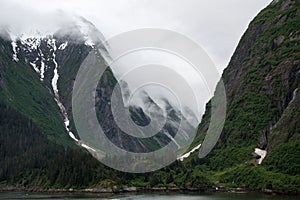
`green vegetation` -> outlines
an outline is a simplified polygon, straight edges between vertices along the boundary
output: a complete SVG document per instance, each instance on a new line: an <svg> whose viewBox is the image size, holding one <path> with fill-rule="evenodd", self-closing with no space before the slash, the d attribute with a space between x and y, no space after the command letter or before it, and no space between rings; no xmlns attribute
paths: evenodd
<svg viewBox="0 0 300 200"><path fill-rule="evenodd" d="M11 106L26 116L40 127L43 132L52 140L63 145L75 147L74 142L70 139L65 130L61 114L57 105L49 89L41 83L37 74L33 70L33 69L21 60L18 62L13 61L10 55L12 50L9 42L1 39L1 43L5 44L5 49L1 53L0 62L1 68L1 72L4 78L2 81L3 86L0 86L1 95L0 100Z"/></svg>
<svg viewBox="0 0 300 200"><path fill-rule="evenodd" d="M238 166L232 169L226 171L219 175L218 179L222 182L227 184L224 186L238 188L236 187L249 188L259 190L269 189L274 190L280 192L299 192L300 184L300 176L293 176L281 173L271 172L273 171L268 171L263 167L259 166L254 168L252 164L243 164L245 165Z"/></svg>
<svg viewBox="0 0 300 200"><path fill-rule="evenodd" d="M199 161L195 152L182 164L194 168L199 165L209 174L209 181L225 187L237 187L260 190L269 189L281 192L299 192L300 184L299 157L300 153L299 144L299 95L297 95L293 106L286 110L289 103L292 99L294 90L299 87L299 69L300 55L299 48L300 20L299 16L300 4L292 0L290 5L282 9L283 5L286 1L280 1L276 4L268 6L255 18L244 35L228 67L222 77L224 81L228 97L228 108L226 120L222 135L217 145L207 158ZM252 154L255 147L267 148L268 153L261 166L256 166ZM201 141L205 135L209 123L210 109L206 109L206 112L200 125L196 141ZM280 119L283 121L276 128L271 129ZM284 110L286 114L282 117Z"/></svg>
<svg viewBox="0 0 300 200"><path fill-rule="evenodd" d="M114 172L101 164L86 152L78 149L65 149L65 147L48 140L39 128L36 127L34 123L12 108L1 103L0 108L0 185L7 185L25 187L58 188L79 188L92 186L96 184L101 180L109 178L113 180L121 180L118 177L118 172Z"/></svg>
<svg viewBox="0 0 300 200"><path fill-rule="evenodd" d="M119 188L123 186L133 186L146 188L164 186L199 187L204 188L210 185L208 178L200 170L188 170L181 165L181 162L176 162L173 168L169 167L160 171L148 174L140 174L142 175L123 173L116 171L104 166L89 154L81 149L75 149L67 148L48 140L45 134L35 125L33 121L29 120L20 113L8 106L1 103L0 108L0 186L36 187L41 188L87 188L92 187L115 188Z"/></svg>
<svg viewBox="0 0 300 200"><path fill-rule="evenodd" d="M231 102L229 106L229 110L227 114L227 121L224 130L226 134L226 140L230 143L236 144L237 142L241 145L245 145L247 146L255 144L259 134L277 115L278 111L276 107L272 105L272 101L266 96L268 95L251 92L245 92L244 94L239 96L238 98ZM233 134L238 132L240 134Z"/></svg>
<svg viewBox="0 0 300 200"><path fill-rule="evenodd" d="M300 149L300 143L298 142L291 142L287 143L284 143L279 145L275 147L274 148L271 153L267 158L265 162L264 163L265 168L268 170L280 173L291 175L291 176L300 175L300 153L299 155Z"/></svg>
<svg viewBox="0 0 300 200"><path fill-rule="evenodd" d="M17 186L51 188L83 188L92 187L119 188L126 185L146 188L157 187L209 189L214 184L226 187L239 187L247 189L260 190L267 189L287 193L299 193L300 183L300 110L299 95L294 96L295 100L290 106L294 91L299 87L300 54L299 49L300 22L299 13L300 7L298 2L292 0L290 5L282 9L282 5L286 1L281 0L276 5L271 5L262 11L253 21L246 32L222 77L224 81L228 97L228 107L225 125L220 139L215 148L208 157L200 160L197 156L197 151L183 162L177 161L170 166L156 172L144 174L134 174L122 173L105 167L83 150L65 147L73 144L65 132L59 111L47 87L40 82L36 74L22 61L16 63L11 60L11 56L7 53L12 51L9 43L1 40L2 48L0 55L0 186L12 185ZM76 74L79 60L75 59L68 62L68 67L62 71L62 77L59 82L62 99L66 105L70 104L70 86ZM190 149L202 142L209 126L212 105L208 103L201 123L198 128L198 134ZM267 148L267 156L263 161L262 165L256 166L255 159L252 154L256 147ZM107 78L102 87L113 88L115 81L112 72L108 70L106 74ZM144 139L143 143L152 149L158 148L159 144ZM100 102L97 106L100 111L106 109L105 104ZM134 118L139 119L141 115L135 115Z"/></svg>

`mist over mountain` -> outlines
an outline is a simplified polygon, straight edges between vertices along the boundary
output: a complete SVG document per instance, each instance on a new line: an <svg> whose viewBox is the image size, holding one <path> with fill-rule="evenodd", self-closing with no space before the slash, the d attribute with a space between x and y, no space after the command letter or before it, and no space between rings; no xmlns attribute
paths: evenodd
<svg viewBox="0 0 300 200"><path fill-rule="evenodd" d="M275 0L253 19L238 45L227 68L223 72L221 79L224 83L227 99L227 107L225 123L222 133L216 145L207 157L199 159L199 154L205 150L205 141L214 112L213 100L221 99L217 92L207 104L203 115L187 105L179 106L162 93L155 96L145 89L133 91L125 80L118 80L116 68L108 66L110 48L102 34L90 22L80 17L48 34L36 32L17 36L6 26L0 27L0 189L22 189L33 188L33 190L50 189L80 189L91 192L120 192L145 190L176 191L256 191L270 193L299 194L300 182L299 174L300 130L300 47L300 4L299 0ZM150 153L165 146L178 137L178 143L173 143L174 148L184 148L176 152L179 159L169 166L154 172L138 174L125 173L106 167L96 159L106 155L95 147L103 142L95 135L88 140L83 140L77 131L72 113L72 102L73 88L78 71L90 53L99 60L105 71L98 83L93 97L98 122L102 127L107 138L121 150L136 153ZM123 123L125 128L132 124L142 127L149 127L149 132L157 126L163 126L155 135L138 138L134 134L145 134L136 129L130 134L116 123ZM106 159L114 160L121 166L137 165L131 160L114 156ZM198 132L190 147L180 145L190 141L191 133L196 127ZM146 161L137 164L144 166L148 165ZM114 91L117 98L113 99Z"/></svg>

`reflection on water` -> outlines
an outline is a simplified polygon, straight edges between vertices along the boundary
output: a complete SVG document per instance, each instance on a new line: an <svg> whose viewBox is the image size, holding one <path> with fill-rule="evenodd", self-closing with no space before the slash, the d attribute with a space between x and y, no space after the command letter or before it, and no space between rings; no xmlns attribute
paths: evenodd
<svg viewBox="0 0 300 200"><path fill-rule="evenodd" d="M299 200L299 197L283 196L274 196L259 194L228 194L230 193L222 194L163 194L121 194L119 195L101 194L48 194L17 192L0 192L0 199L31 199L38 199L47 200L60 199L75 200L86 199L113 200L170 200L168 199L175 200L241 200L239 199L246 200L279 200L284 199L295 200Z"/></svg>

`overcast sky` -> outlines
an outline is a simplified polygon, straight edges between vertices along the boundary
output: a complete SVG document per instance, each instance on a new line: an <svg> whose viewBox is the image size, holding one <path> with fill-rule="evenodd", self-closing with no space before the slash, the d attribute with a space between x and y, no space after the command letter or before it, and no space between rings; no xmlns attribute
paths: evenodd
<svg viewBox="0 0 300 200"><path fill-rule="evenodd" d="M36 29L50 33L56 31L58 27L69 21L68 17L74 15L82 16L93 23L102 33L107 39L124 32L140 28L162 28L178 32L188 37L196 42L205 50L212 60L217 68L220 74L227 65L242 35L245 31L249 23L258 13L261 10L269 4L272 0L0 0L0 24L9 25L12 32L16 34L26 33ZM205 94L204 103L212 96ZM201 83L194 88L201 88Z"/></svg>
<svg viewBox="0 0 300 200"><path fill-rule="evenodd" d="M50 0L0 0L0 24L9 23L13 29L20 31L30 24L45 25L49 27L54 26L49 20L48 14L60 10L83 16L95 24L104 35L106 39L122 32L144 27L159 28L164 28L176 31L189 37L201 45L207 52L221 72L228 62L239 40L249 23L258 12L271 2L271 0ZM62 18L58 19L53 16L52 21L61 22Z"/></svg>

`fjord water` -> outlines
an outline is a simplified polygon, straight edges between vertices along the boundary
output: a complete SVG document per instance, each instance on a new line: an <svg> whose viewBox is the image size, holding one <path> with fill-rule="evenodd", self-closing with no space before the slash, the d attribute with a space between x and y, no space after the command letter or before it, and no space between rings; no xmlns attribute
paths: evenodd
<svg viewBox="0 0 300 200"><path fill-rule="evenodd" d="M258 194L246 193L242 194L226 193L202 194L122 194L118 195L102 194L49 194L18 192L0 192L0 199L31 199L41 199L45 200L60 199L77 200L84 199L113 200L170 200L168 199L177 200L278 200L285 199L294 200L299 199L299 197L293 196L277 196Z"/></svg>

